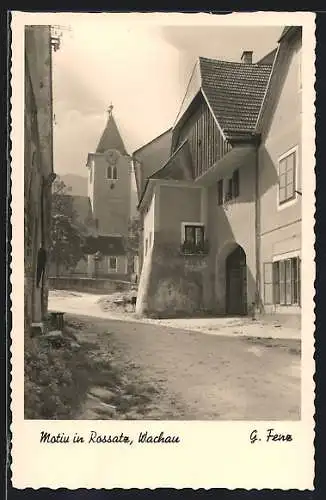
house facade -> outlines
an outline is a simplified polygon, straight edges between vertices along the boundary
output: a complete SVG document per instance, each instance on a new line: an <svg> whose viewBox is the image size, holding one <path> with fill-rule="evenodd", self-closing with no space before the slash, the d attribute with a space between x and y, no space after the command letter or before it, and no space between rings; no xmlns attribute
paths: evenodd
<svg viewBox="0 0 326 500"><path fill-rule="evenodd" d="M25 251L24 260L25 278L24 301L25 330L29 331L30 327L41 327L43 318L47 310L47 297L48 287L47 280L49 237L49 232L51 216L51 186L55 176L53 172L53 122L52 99L52 39L50 26L35 26L25 26L25 99L24 122L24 227Z"/></svg>
<svg viewBox="0 0 326 500"><path fill-rule="evenodd" d="M86 166L88 170L88 196L91 208L91 215L95 228L95 235L87 238L85 250L87 257L87 275L93 277L108 277L125 279L129 278L133 271L135 255L128 250L128 244L130 229L130 222L132 218L137 216L137 197L135 179L133 174L131 157L127 153L110 107L108 120L104 131L95 152L89 153Z"/></svg>
<svg viewBox="0 0 326 500"><path fill-rule="evenodd" d="M261 144L259 151L260 253L262 293L265 310L269 312L275 311L300 312L301 280L301 223L302 211L301 198L302 194L301 173L301 145L302 141L301 130L302 96L301 63L302 37L300 28L286 28L281 37L275 61L267 98L260 115L257 128L261 135Z"/></svg>
<svg viewBox="0 0 326 500"><path fill-rule="evenodd" d="M252 63L252 52L244 52L240 63L198 58L183 102L172 130L171 154L165 164L153 171L141 192L139 206L144 221L143 248L143 265L140 279L136 310L140 313L160 316L189 315L207 312L218 314L243 315L255 310L270 312L280 308L285 312L284 303L278 303L277 284L282 282L284 265L277 260L283 256L292 259L292 253L298 251L300 243L300 199L292 194L289 178L292 162L291 150L300 147L300 93L293 98L294 73L297 65L301 35L297 28L285 29L277 49L257 63ZM295 261L291 259L291 281L300 272ZM298 170L296 186L300 185ZM277 283L277 267L280 269ZM300 293L298 286L294 295Z"/></svg>

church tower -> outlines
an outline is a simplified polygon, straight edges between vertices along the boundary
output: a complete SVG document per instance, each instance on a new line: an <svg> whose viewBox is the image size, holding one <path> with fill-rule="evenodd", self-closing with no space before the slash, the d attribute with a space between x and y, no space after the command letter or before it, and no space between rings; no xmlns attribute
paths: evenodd
<svg viewBox="0 0 326 500"><path fill-rule="evenodd" d="M132 195L132 165L131 158L127 153L113 114L113 105L108 108L108 120L95 152L89 153L87 162L88 174L88 195L91 205L94 224L97 237L92 239L92 253L88 259L88 274L94 276L120 276L128 274L128 264L126 246L129 230L129 223L132 211L131 201Z"/></svg>

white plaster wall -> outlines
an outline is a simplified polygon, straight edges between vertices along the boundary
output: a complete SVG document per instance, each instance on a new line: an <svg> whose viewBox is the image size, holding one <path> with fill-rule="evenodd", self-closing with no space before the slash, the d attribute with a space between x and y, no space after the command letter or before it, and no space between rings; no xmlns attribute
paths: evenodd
<svg viewBox="0 0 326 500"><path fill-rule="evenodd" d="M155 224L155 204L158 200L158 199L154 192L148 211L144 217L143 244L143 262L140 277L138 289L136 308L136 312L141 314L146 307L147 299L147 292L149 284L150 274L152 262L152 252L154 240ZM151 241L152 239L151 245L148 245L147 253L145 256L145 242L147 237L149 241L149 237L150 231L152 235Z"/></svg>
<svg viewBox="0 0 326 500"><path fill-rule="evenodd" d="M155 223L155 203L156 197L154 193L147 213L144 218L143 245L143 260L145 264L145 262L152 250L153 246L154 239ZM146 238L148 241L147 254L145 254L146 248Z"/></svg>

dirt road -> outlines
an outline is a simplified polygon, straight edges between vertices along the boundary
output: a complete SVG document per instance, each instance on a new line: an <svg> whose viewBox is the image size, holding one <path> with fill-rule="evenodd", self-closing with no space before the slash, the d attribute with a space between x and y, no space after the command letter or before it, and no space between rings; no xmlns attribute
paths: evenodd
<svg viewBox="0 0 326 500"><path fill-rule="evenodd" d="M300 418L300 342L296 340L284 340L214 336L156 325L77 315L74 319L83 322L78 334L79 342L89 342L91 355L100 358L109 354L129 391L125 396L125 401L133 397L132 392L138 393L137 408L129 404L128 411L110 412L110 388L102 375L101 386L91 391L78 417L87 419L100 418L211 420L275 420L295 420ZM141 386L146 387L146 394L139 395Z"/></svg>

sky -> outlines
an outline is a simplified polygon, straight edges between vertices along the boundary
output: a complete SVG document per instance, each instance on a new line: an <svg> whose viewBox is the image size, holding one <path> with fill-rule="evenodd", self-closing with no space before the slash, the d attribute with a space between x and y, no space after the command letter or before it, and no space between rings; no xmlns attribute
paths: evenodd
<svg viewBox="0 0 326 500"><path fill-rule="evenodd" d="M62 26L69 26L70 31L64 29L60 48L53 56L53 93L55 118L54 135L54 171L60 175L69 173L86 176L86 164L87 154L95 150L107 120L107 108L112 103L114 107L113 112L127 151L131 153L171 127L176 117L197 57L201 56L233 61L240 61L242 50L253 50L253 63L275 48L283 26L246 27L220 26L212 24L208 26L198 24L190 25L167 24L165 20L157 24L146 23L146 13L139 23L126 20L116 20L94 14L89 14L81 19L76 19Z"/></svg>

